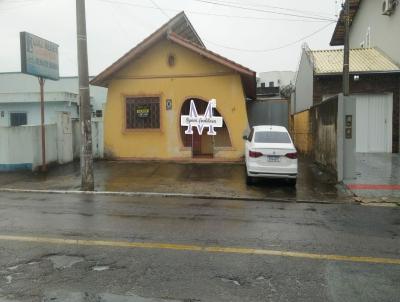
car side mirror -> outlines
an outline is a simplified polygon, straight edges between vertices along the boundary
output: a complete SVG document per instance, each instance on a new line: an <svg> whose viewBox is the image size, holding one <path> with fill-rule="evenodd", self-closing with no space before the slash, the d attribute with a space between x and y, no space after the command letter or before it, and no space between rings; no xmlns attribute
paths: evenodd
<svg viewBox="0 0 400 302"><path fill-rule="evenodd" d="M248 138L245 134L243 137L243 140L248 140Z"/></svg>

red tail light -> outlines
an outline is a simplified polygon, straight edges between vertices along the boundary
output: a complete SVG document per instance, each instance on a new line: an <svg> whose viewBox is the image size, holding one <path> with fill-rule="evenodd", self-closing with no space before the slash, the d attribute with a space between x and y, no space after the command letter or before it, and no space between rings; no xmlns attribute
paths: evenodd
<svg viewBox="0 0 400 302"><path fill-rule="evenodd" d="M293 159L297 159L297 152L293 152L295 153L287 153L285 156L288 158Z"/></svg>
<svg viewBox="0 0 400 302"><path fill-rule="evenodd" d="M256 158L263 156L264 155L260 152L253 151L249 151L249 157Z"/></svg>

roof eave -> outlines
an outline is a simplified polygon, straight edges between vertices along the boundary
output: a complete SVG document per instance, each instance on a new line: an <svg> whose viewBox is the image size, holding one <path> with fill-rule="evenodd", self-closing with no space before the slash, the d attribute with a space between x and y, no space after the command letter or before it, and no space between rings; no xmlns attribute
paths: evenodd
<svg viewBox="0 0 400 302"><path fill-rule="evenodd" d="M343 31L343 28L340 28L344 26L344 9L342 8L334 31L331 38L330 45L333 46L339 46L344 45L344 34L339 31ZM352 23L352 22L358 11L360 4L362 0L346 0L347 3L347 1L351 1L350 4L350 16L351 20L350 27Z"/></svg>
<svg viewBox="0 0 400 302"><path fill-rule="evenodd" d="M141 42L131 49L116 61L104 70L90 81L91 85L106 87L108 86L108 78L113 74L118 71L128 62L133 58L141 53L156 42L161 38L166 36L171 28L176 24L181 21L183 16L185 22L189 26L200 45L204 46L204 44L193 27L186 15L183 10L182 11L159 28L152 34L146 38Z"/></svg>
<svg viewBox="0 0 400 302"><path fill-rule="evenodd" d="M354 75L371 74L371 75L376 74L396 74L400 73L400 70L391 70L387 71L350 71L349 74ZM340 76L344 73L340 72L322 73L316 73L315 71L314 76Z"/></svg>

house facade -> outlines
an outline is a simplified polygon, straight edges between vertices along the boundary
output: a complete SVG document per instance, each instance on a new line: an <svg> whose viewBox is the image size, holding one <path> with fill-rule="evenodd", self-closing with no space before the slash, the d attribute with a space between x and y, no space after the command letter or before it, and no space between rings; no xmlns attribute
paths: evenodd
<svg viewBox="0 0 400 302"><path fill-rule="evenodd" d="M399 89L400 77L400 66L393 61L377 48L360 48L350 50L350 95L356 98L356 151L362 153L395 153L399 152L399 115L400 93ZM342 92L342 80L343 50L339 49L323 50L311 50L304 47L296 81L294 97L294 113L305 111L329 98Z"/></svg>
<svg viewBox="0 0 400 302"><path fill-rule="evenodd" d="M399 35L400 23L400 8L399 1L393 0L348 0L350 3L350 16L351 24L349 36L350 48L363 48L376 47L380 49L394 61L400 65L400 39ZM342 11L331 39L330 46L340 46L344 44L344 12Z"/></svg>
<svg viewBox="0 0 400 302"><path fill-rule="evenodd" d="M233 160L240 160L244 153L244 143L242 137L248 126L246 107L246 98L255 98L256 79L255 72L206 49L206 48L183 12L176 16L92 80L91 84L109 88L104 118L104 135L105 153L109 158L126 159L187 160L206 158L218 161ZM210 99L217 100L214 115L223 117L223 126L215 129L217 135L207 135L206 130L201 134L194 126L192 135L184 133L187 127L181 125L181 116L189 114L190 103L193 99L199 115L204 113Z"/></svg>

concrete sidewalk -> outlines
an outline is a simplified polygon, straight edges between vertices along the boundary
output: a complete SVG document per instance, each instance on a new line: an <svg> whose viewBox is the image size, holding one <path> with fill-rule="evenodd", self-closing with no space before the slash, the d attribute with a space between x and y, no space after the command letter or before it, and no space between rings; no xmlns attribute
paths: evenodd
<svg viewBox="0 0 400 302"><path fill-rule="evenodd" d="M336 184L335 180L329 175L321 171L308 159L302 157L299 161L299 176L297 186L292 188L285 180L260 180L255 185L247 186L245 182L245 170L243 164L191 164L177 163L143 162L103 161L95 162L95 191L168 193L198 195L219 198L264 199L294 201L329 202L344 202L352 200L351 196L340 186ZM80 190L80 177L79 162L66 165L55 167L45 174L24 172L14 173L0 173L0 188L47 190Z"/></svg>
<svg viewBox="0 0 400 302"><path fill-rule="evenodd" d="M391 153L358 153L356 159L356 168L357 175L356 179L345 181L346 187L359 197L360 201L367 203L391 203L400 204L400 155Z"/></svg>

